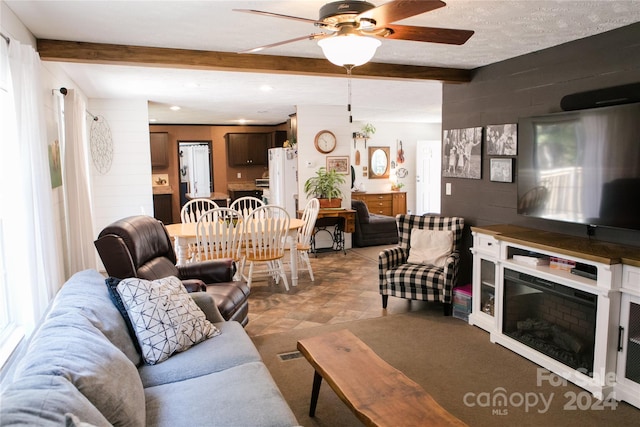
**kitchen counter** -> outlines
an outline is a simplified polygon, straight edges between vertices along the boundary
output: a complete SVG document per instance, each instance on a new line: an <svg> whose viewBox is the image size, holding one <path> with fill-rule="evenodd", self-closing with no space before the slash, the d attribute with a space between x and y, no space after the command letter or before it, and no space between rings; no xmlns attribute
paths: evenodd
<svg viewBox="0 0 640 427"><path fill-rule="evenodd" d="M231 191L250 191L263 190L263 188L257 187L254 182L240 182L236 183L229 183L228 186L228 190Z"/></svg>
<svg viewBox="0 0 640 427"><path fill-rule="evenodd" d="M165 186L153 186L152 189L152 194L156 195L165 194L173 194L173 190L171 186L163 185Z"/></svg>
<svg viewBox="0 0 640 427"><path fill-rule="evenodd" d="M212 192L214 193L205 194L201 194L195 197L190 193L186 193L185 196L188 200L191 200L195 198L205 198L213 200L225 200L229 197L228 194L219 192Z"/></svg>

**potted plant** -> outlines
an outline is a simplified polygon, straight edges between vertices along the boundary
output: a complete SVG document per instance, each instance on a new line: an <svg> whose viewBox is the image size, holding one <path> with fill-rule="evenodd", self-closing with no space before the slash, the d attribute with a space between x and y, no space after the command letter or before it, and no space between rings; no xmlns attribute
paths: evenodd
<svg viewBox="0 0 640 427"><path fill-rule="evenodd" d="M376 132L376 128L370 123L366 123L362 128L362 132L364 133L364 138L370 138Z"/></svg>
<svg viewBox="0 0 640 427"><path fill-rule="evenodd" d="M394 191L399 191L404 187L404 183L398 182L396 183L392 183L391 190Z"/></svg>
<svg viewBox="0 0 640 427"><path fill-rule="evenodd" d="M345 176L333 170L327 170L326 167L321 167L316 174L307 180L304 185L304 191L308 197L315 197L319 199L321 208L340 208L342 200L342 192L339 186L345 183Z"/></svg>

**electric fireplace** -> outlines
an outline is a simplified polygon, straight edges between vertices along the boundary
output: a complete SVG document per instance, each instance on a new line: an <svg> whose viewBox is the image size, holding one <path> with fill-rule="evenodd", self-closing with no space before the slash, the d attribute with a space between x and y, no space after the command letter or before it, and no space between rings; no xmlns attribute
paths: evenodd
<svg viewBox="0 0 640 427"><path fill-rule="evenodd" d="M503 334L588 376L593 378L597 303L597 295L589 293L521 272L505 268L504 273L503 322Z"/></svg>

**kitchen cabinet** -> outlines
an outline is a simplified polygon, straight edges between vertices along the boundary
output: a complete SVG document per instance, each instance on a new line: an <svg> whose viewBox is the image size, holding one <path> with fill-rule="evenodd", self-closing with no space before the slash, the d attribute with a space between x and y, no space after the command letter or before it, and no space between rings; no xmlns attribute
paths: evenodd
<svg viewBox="0 0 640 427"><path fill-rule="evenodd" d="M231 201L232 202L239 198L244 197L254 197L262 200L262 195L263 191L258 189L252 190L231 190L230 188L229 193L229 197Z"/></svg>
<svg viewBox="0 0 640 427"><path fill-rule="evenodd" d="M283 147L284 142L288 139L287 132L288 131L283 131L279 130L273 132L273 142L272 147L276 148L277 147Z"/></svg>
<svg viewBox="0 0 640 427"><path fill-rule="evenodd" d="M154 217L161 221L165 224L169 224L173 223L172 210L172 194L153 194Z"/></svg>
<svg viewBox="0 0 640 427"><path fill-rule="evenodd" d="M150 132L150 143L151 163L152 167L165 168L168 166L169 160L169 138L168 133L164 132Z"/></svg>
<svg viewBox="0 0 640 427"><path fill-rule="evenodd" d="M229 166L262 166L267 164L267 154L271 144L272 137L271 133L229 133L224 136L227 142L228 162Z"/></svg>

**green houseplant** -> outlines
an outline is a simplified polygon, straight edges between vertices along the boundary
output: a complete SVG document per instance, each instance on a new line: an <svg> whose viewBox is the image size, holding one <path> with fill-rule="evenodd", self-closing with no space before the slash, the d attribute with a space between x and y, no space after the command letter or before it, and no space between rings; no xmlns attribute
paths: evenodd
<svg viewBox="0 0 640 427"><path fill-rule="evenodd" d="M370 123L366 123L362 128L362 132L364 133L364 137L367 138L371 137L376 132L376 128Z"/></svg>
<svg viewBox="0 0 640 427"><path fill-rule="evenodd" d="M309 178L304 185L304 191L308 197L316 197L319 199L321 208L332 207L340 207L342 199L342 192L339 186L345 183L345 176L333 170L327 170L326 167L321 167L316 173L316 175Z"/></svg>

